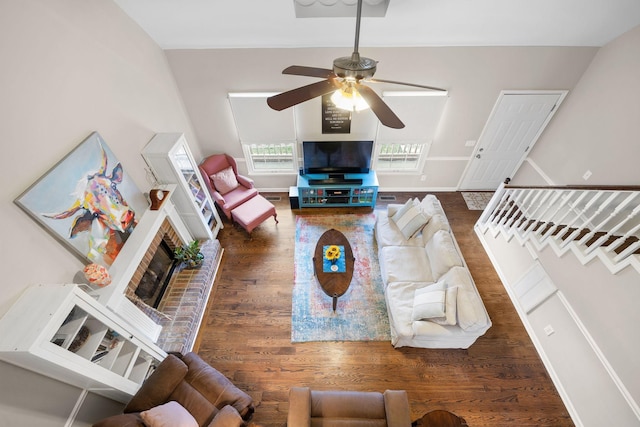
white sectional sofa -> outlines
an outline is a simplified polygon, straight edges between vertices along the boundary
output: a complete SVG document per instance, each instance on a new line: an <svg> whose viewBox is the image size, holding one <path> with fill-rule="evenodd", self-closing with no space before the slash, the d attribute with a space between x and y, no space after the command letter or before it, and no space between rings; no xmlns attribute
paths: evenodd
<svg viewBox="0 0 640 427"><path fill-rule="evenodd" d="M422 201L412 199L404 205L394 204L388 206L387 210L378 210L375 234L391 329L392 343L395 347L406 346L428 348L468 348L491 327L491 321L453 235L441 205L435 196L428 195Z"/></svg>

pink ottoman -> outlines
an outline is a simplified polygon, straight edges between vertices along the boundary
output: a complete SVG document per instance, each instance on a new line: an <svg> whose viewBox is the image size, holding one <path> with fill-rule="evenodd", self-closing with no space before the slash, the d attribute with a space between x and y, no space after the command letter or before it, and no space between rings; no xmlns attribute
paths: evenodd
<svg viewBox="0 0 640 427"><path fill-rule="evenodd" d="M259 194L239 206L235 208L231 211L232 219L245 229L249 234L259 225L271 216L273 216L276 223L278 223L276 210L274 205Z"/></svg>

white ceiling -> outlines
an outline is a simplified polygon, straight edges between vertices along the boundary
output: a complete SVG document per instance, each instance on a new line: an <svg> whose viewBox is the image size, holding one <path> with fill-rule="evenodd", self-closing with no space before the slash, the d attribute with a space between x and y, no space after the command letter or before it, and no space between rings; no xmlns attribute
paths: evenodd
<svg viewBox="0 0 640 427"><path fill-rule="evenodd" d="M362 18L360 47L418 46L602 46L623 33L640 24L640 0L391 0L385 17ZM353 47L355 28L355 6L353 18L295 18L293 0L114 0L118 5L150 35L164 49L202 48Z"/></svg>

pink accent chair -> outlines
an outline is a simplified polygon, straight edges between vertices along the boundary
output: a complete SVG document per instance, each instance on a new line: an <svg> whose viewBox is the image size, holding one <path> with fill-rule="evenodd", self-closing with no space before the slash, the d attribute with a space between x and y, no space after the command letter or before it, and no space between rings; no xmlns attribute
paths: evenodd
<svg viewBox="0 0 640 427"><path fill-rule="evenodd" d="M231 211L235 208L256 196L258 192L254 185L254 180L237 174L237 166L235 160L230 156L226 154L217 154L208 157L203 160L199 166L200 171L207 187L213 199L228 219L232 218ZM238 185L234 188L230 190L226 188L220 190L216 188L212 176L223 171L231 166Z"/></svg>

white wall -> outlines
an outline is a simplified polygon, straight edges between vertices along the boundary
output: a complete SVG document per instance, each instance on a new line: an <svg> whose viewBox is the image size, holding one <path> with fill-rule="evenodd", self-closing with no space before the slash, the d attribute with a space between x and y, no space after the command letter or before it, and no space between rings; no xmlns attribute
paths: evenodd
<svg viewBox="0 0 640 427"><path fill-rule="evenodd" d="M570 251L560 258L548 247L537 254L541 264L560 292L524 317L534 341L543 352L560 382L559 389L567 394L582 424L586 426L617 425L640 425L640 365L637 361L640 346L637 329L640 319L637 303L640 299L640 274L630 267L613 276L597 259L583 267ZM550 181L558 185L583 184L640 185L637 163L640 153L638 138L640 131L640 31L639 26L600 49L589 67L541 137L527 160L512 182L516 185L544 185ZM496 238L486 237L485 242L506 286L514 283L534 261L528 251L518 245L516 239L506 242L502 235ZM586 183L581 177L588 168L594 174ZM557 331L548 337L543 328L549 324ZM596 346L595 351L585 336Z"/></svg>
<svg viewBox="0 0 640 427"><path fill-rule="evenodd" d="M110 0L2 0L0 4L0 118L0 142L2 149L0 160L0 233L3 249L0 265L3 277L0 287L0 316L26 286L38 283L69 283L84 265L42 229L13 203L14 199L93 131L99 132L141 190L149 190L140 151L156 132L186 132L196 154L200 153L186 113L163 51ZM80 391L5 364L0 364L3 393L0 398L0 424L7 420L8 412L13 412L10 425L48 425L31 421L51 415L51 425L63 425L60 414L68 415ZM37 397L40 390L46 390L47 397ZM3 379L11 377L11 384Z"/></svg>
<svg viewBox="0 0 640 427"><path fill-rule="evenodd" d="M547 174L555 184L563 185L570 184L593 185L640 185L640 174L637 167L640 156L640 101L640 27L636 27L600 49L577 86L569 94L528 157ZM529 179L517 173L512 184L530 184ZM587 182L581 178L587 169L594 173Z"/></svg>
<svg viewBox="0 0 640 427"><path fill-rule="evenodd" d="M477 140L502 89L572 89L596 53L597 48L543 47L457 47L409 48L371 48L361 47L362 55L379 60L376 78L423 84L449 89L450 94L425 167L426 181L421 183L418 175L380 176L381 189L455 189L474 147L465 147L466 140ZM283 91L319 81L313 78L281 75L283 69L292 64L330 68L334 58L350 54L349 49L331 48L307 48L303 49L238 49L168 50L167 56L204 153L226 152L237 158L242 156L227 97L227 92L260 91ZM273 177L255 176L257 186L263 188L285 188L295 184L295 176ZM375 90L412 90L406 86L375 84ZM310 127L310 123L297 123L298 128ZM318 101L316 119L320 121L320 105Z"/></svg>
<svg viewBox="0 0 640 427"><path fill-rule="evenodd" d="M162 50L112 2L97 0L82 1L15 0L0 2L0 55L4 63L0 70L0 114L3 123L0 129L3 153L0 159L0 179L3 183L0 189L0 234L4 242L11 242L0 262L4 274L0 299L1 314L26 285L38 283L68 283L83 265L14 204L13 200L92 132L98 130L142 192L149 189L149 184L145 178L145 165L139 152L156 132L185 131L190 135L190 124ZM199 154L195 138L191 135L192 147Z"/></svg>

